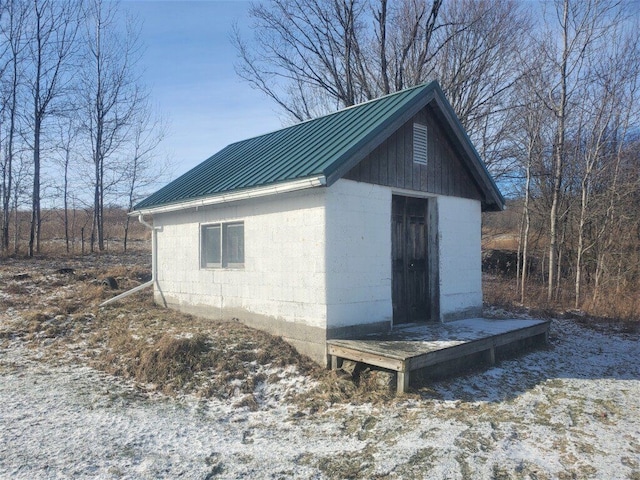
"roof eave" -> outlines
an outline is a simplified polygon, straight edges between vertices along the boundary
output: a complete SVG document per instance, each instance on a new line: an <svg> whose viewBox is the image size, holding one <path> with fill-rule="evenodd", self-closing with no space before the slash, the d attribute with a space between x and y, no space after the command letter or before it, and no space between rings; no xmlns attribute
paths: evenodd
<svg viewBox="0 0 640 480"><path fill-rule="evenodd" d="M143 215L149 215L172 212L215 205L237 201L281 194L302 190L324 186L327 184L326 179L324 175L317 175L311 177L247 189L231 191L199 198L154 206L145 207L137 209L128 214L132 216Z"/></svg>

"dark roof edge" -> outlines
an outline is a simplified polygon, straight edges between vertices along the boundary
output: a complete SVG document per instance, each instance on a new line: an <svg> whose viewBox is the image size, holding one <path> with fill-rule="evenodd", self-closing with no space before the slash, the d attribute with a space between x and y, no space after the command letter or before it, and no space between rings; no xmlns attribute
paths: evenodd
<svg viewBox="0 0 640 480"><path fill-rule="evenodd" d="M469 137L452 107L439 85L436 81L435 101L440 111L447 121L448 126L463 149L465 154L469 157L471 167L474 178L479 181L486 197L483 210L490 211L501 211L505 209L505 200L493 178Z"/></svg>

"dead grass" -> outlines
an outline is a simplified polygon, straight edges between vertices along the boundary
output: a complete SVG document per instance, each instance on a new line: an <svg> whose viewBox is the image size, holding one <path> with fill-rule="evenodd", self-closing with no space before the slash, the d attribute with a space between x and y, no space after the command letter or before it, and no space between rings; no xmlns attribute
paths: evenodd
<svg viewBox="0 0 640 480"><path fill-rule="evenodd" d="M259 405L259 393L264 385L285 382L292 375L298 375L305 388L292 390L287 399L312 412L324 409L333 404L347 402L386 402L395 399L388 377L371 370L358 371L354 376L325 370L278 337L248 327L237 321L220 322L200 319L155 305L150 290L141 292L113 305L99 309L100 302L149 279L149 254L131 253L125 256L107 255L87 257L73 257L46 255L30 260L12 257L0 267L0 301L12 310L10 319L0 324L0 338L4 341L20 341L43 349L48 357L68 361L81 361L110 374L135 381L143 388L171 395L192 394L204 397L237 398L235 405L255 410ZM109 276L117 280L117 289L113 290L102 281Z"/></svg>
<svg viewBox="0 0 640 480"><path fill-rule="evenodd" d="M148 280L150 259L147 252L134 252L127 255L106 255L86 257L42 257L32 260L10 258L0 266L0 301L12 317L0 325L0 341L24 341L45 348L47 355L61 359L70 358L87 363L105 372L132 380L148 389L160 391L170 395L190 393L205 397L238 398L236 405L256 409L261 386L283 381L294 372L307 387L290 395L289 399L312 413L337 403L383 403L395 401L394 378L387 373L369 369L358 369L351 373L326 371L279 338L247 327L237 321L219 322L200 319L155 305L149 289L112 306L99 308L102 301ZM514 280L493 275L485 277L485 302L514 309L525 309L515 301L517 294ZM550 316L557 312L558 305L548 306L542 302L544 288L533 285L526 293L536 306L535 315ZM604 320L591 317L579 317L578 321L602 326ZM117 280L118 287L114 290L102 282L108 276Z"/></svg>
<svg viewBox="0 0 640 480"><path fill-rule="evenodd" d="M483 232L482 245L483 250L503 250L516 251L518 246L518 238L517 234L501 231L489 231L485 229Z"/></svg>
<svg viewBox="0 0 640 480"><path fill-rule="evenodd" d="M15 281L7 281L6 285L3 287L3 291L7 294L12 295L22 296L23 295L27 295L29 292L27 288L24 284L19 283Z"/></svg>
<svg viewBox="0 0 640 480"><path fill-rule="evenodd" d="M211 368L212 364L210 356L205 354L210 353L206 336L200 334L191 338L178 338L166 334L159 339L157 343L140 351L140 361L135 373L135 378L139 381L146 383L155 383L165 385L172 385L177 391L192 381L194 373Z"/></svg>
<svg viewBox="0 0 640 480"><path fill-rule="evenodd" d="M219 322L204 320L157 307L151 303L149 295L143 308L136 308L128 303L113 309L104 309L98 316L105 327L94 332L93 344L100 344L104 346L93 365L110 373L126 377L168 394L191 393L206 397L228 398L234 395L253 393L260 384L269 380L264 372L265 368L282 368L295 365L297 371L304 373L317 368L310 360L301 356L289 345L280 339L249 328L237 322Z"/></svg>
<svg viewBox="0 0 640 480"><path fill-rule="evenodd" d="M392 389L376 380L376 372L364 371L354 380L351 376L325 370L278 337L248 327L236 321L220 322L201 319L157 307L148 299L142 312L128 304L99 314L102 322L109 318L108 327L97 334L92 343L104 345L93 364L97 367L112 374L135 380L150 388L168 394L192 393L204 397L228 398L241 397L236 405L256 409L255 396L263 383L277 383L286 377L285 371L293 371L302 375L306 384L311 386L302 393L294 393L287 399L312 412L323 410L334 403L353 402L359 403L392 401L395 397Z"/></svg>
<svg viewBox="0 0 640 480"><path fill-rule="evenodd" d="M520 293L517 288L515 278L492 274L483 274L483 288L484 304L502 307L510 311L524 312L545 318L560 317L571 318L587 327L603 331L613 331L634 333L640 331L640 297L630 292L620 292L606 296L596 306L585 301L580 310L575 310L570 292L565 292L560 299L550 304L547 300L546 286L533 280L527 286L525 294L525 304L520 303Z"/></svg>

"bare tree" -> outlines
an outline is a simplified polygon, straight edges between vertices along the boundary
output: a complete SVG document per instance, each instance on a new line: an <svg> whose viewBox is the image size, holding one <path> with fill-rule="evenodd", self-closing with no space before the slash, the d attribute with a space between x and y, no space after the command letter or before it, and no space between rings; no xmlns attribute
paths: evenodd
<svg viewBox="0 0 640 480"><path fill-rule="evenodd" d="M131 150L125 163L124 192L127 204L127 213L131 212L135 203L140 199L140 191L145 189L157 183L168 171L168 164L157 162L157 148L164 138L166 129L165 124L161 118L153 116L149 108L144 108L138 117L132 132ZM126 252L129 232L130 218L127 214L124 229L123 248Z"/></svg>
<svg viewBox="0 0 640 480"><path fill-rule="evenodd" d="M442 46L434 59L433 76L439 80L449 100L486 164L497 179L511 172L514 166L510 152L513 129L511 110L522 102L512 91L525 73L521 67L521 59L529 53L527 34L533 27L521 3L513 0L495 1L459 0L447 2L442 11L442 26L436 33L437 43Z"/></svg>
<svg viewBox="0 0 640 480"><path fill-rule="evenodd" d="M398 91L424 82L433 69L432 60L448 39L446 35L438 38L438 42L434 41L436 30L443 28L439 21L443 4L442 0L430 1L406 1L394 2L380 1L380 11L375 4L370 7L376 12L374 26L376 32L372 47L381 60L380 71L387 70L382 76L376 71L369 72L370 80L377 88L371 92L369 98ZM390 76L391 80L380 85L378 77ZM386 11L385 15L381 15L383 5Z"/></svg>
<svg viewBox="0 0 640 480"><path fill-rule="evenodd" d="M32 105L32 114L30 119L32 132L33 174L32 205L29 242L29 257L40 250L41 205L41 155L43 130L49 117L65 107L59 103L68 92L72 79L69 72L74 53L76 35L78 30L79 3L72 0L34 0L29 19L33 37L29 39L28 48L29 71L27 77L28 94Z"/></svg>
<svg viewBox="0 0 640 480"><path fill-rule="evenodd" d="M534 178L539 170L539 166L544 162L545 146L548 142L548 136L549 122L543 106L536 95L538 89L542 84L542 66L538 64L536 70L530 70L516 90L517 97L521 99L522 103L513 113L512 118L518 134L510 140L518 147L515 157L521 159L521 169L524 173L523 202L520 230L519 234L517 276L519 284L520 302L524 303L529 270L531 225L533 202Z"/></svg>
<svg viewBox="0 0 640 480"><path fill-rule="evenodd" d="M525 34L530 25L525 12L515 0L485 1L453 0L449 2L418 0L353 0L336 2L332 0L275 0L252 7L255 37L247 42L236 29L233 39L239 53L238 74L270 97L296 122L419 84L434 78L438 80L486 161L497 176L509 169L504 152L510 125L507 120L513 101L511 92L519 73L517 52L525 42Z"/></svg>
<svg viewBox="0 0 640 480"><path fill-rule="evenodd" d="M21 226L20 215L21 207L28 205L29 191L29 183L31 180L29 173L29 164L22 155L18 155L14 160L13 184L10 210L13 214L13 254L19 253L20 247L20 238Z"/></svg>
<svg viewBox="0 0 640 480"><path fill-rule="evenodd" d="M2 249L8 252L10 240L9 233L12 191L14 186L13 171L13 164L16 153L16 140L18 136L19 92L20 85L23 80L23 53L25 46L25 20L27 13L27 6L25 2L17 0L6 3L0 31L6 49L2 56L7 59L3 69L3 96L3 110L6 114L7 126L4 153L4 160L2 164L2 218L0 223L2 227L1 238Z"/></svg>
<svg viewBox="0 0 640 480"><path fill-rule="evenodd" d="M248 44L236 30L233 38L240 57L237 69L239 75L269 96L295 120L300 121L410 86L424 81L424 75L433 50L431 42L442 0L405 0L391 1L341 0L275 0L267 4L255 4L249 13L254 20L255 39Z"/></svg>
<svg viewBox="0 0 640 480"><path fill-rule="evenodd" d="M87 5L86 16L87 20L84 32L86 49L81 83L82 101L85 107L85 114L82 123L83 129L90 143L93 168L93 185L94 215L91 239L92 251L96 240L99 251L104 250L104 205L105 193L109 186L107 180L107 171L110 167L109 162L125 144L132 130L137 115L144 104L145 96L140 87L139 80L134 71L135 64L139 60L140 50L138 39L138 27L132 19L128 18L124 29L119 28L117 21L118 9L117 3L103 0L91 0Z"/></svg>
<svg viewBox="0 0 640 480"><path fill-rule="evenodd" d="M69 216L70 212L69 206L71 183L71 173L74 166L73 158L76 154L77 148L76 141L78 133L77 118L71 115L64 118L60 118L58 125L58 130L57 149L59 155L57 161L61 169L62 183L60 187L63 204L63 211L62 211L66 252L69 253L71 249L70 220Z"/></svg>
<svg viewBox="0 0 640 480"><path fill-rule="evenodd" d="M617 198L612 194L620 183L619 175L621 158L624 149L628 148L631 126L638 120L638 77L640 70L640 35L637 22L630 27L627 21L612 26L612 34L602 39L601 55L589 58L589 70L592 83L585 96L584 107L590 114L589 128L585 130L582 159L581 202L578 227L578 243L575 286L575 309L581 305L583 258L588 252L602 242L613 219L612 215L617 206L610 201ZM601 204L609 205L609 209L598 208Z"/></svg>
<svg viewBox="0 0 640 480"><path fill-rule="evenodd" d="M580 101L586 80L585 73L585 61L590 54L595 43L606 35L608 28L620 20L621 3L604 0L556 0L550 12L545 11L545 28L539 50L549 67L551 78L549 91L540 91L540 96L545 102L547 108L553 113L556 123L556 131L553 160L550 173L551 183L549 219L549 261L547 291L547 302L557 297L561 266L559 260L560 220L565 221L567 210L563 210L563 195L565 168L567 167L567 131L577 117L576 106Z"/></svg>

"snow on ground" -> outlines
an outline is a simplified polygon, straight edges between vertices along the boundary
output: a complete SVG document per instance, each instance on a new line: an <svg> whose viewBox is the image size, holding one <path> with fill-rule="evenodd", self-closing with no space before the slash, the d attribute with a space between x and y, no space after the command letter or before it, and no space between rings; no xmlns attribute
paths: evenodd
<svg viewBox="0 0 640 480"><path fill-rule="evenodd" d="M333 478L530 479L573 478L640 479L640 344L636 335L593 331L566 320L553 320L550 347L499 363L493 368L433 384L431 388L393 403L382 405L337 405L315 414L295 406L266 401L258 411L233 406L234 402L169 397L142 392L132 385L83 366L39 359L40 351L17 342L6 342L0 353L0 477L21 479L44 478Z"/></svg>

